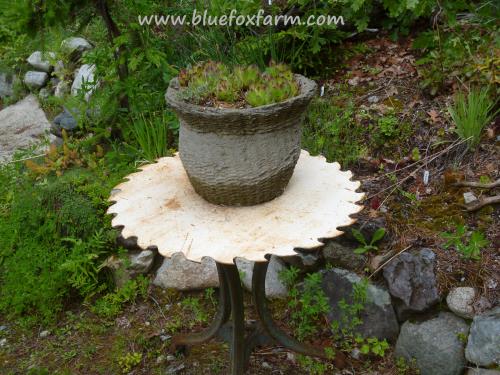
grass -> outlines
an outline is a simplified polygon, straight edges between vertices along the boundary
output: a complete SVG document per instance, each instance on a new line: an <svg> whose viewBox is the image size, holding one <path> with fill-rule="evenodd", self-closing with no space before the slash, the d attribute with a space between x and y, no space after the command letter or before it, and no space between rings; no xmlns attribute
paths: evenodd
<svg viewBox="0 0 500 375"><path fill-rule="evenodd" d="M130 126L130 132L133 143L137 144L139 149L137 150L147 161L153 161L159 158L170 154L169 145L171 142L171 134L173 129L175 129L176 119L169 113L164 112L162 113L140 114L132 123Z"/></svg>
<svg viewBox="0 0 500 375"><path fill-rule="evenodd" d="M447 108L456 126L456 131L460 138L467 140L468 149L474 149L479 144L483 130L493 119L498 112L493 110L497 102L490 99L489 95L488 88L472 89L466 97L463 92L459 92L456 96L453 105Z"/></svg>

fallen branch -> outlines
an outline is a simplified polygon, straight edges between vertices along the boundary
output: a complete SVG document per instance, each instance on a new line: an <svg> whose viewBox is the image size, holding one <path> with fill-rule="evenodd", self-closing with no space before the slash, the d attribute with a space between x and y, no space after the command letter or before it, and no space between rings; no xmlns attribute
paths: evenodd
<svg viewBox="0 0 500 375"><path fill-rule="evenodd" d="M497 196L485 197L487 198L482 198L469 204L465 205L466 208L468 212L476 211L488 205L500 203L500 195L495 195Z"/></svg>
<svg viewBox="0 0 500 375"><path fill-rule="evenodd" d="M491 183L482 183L471 181L462 181L454 183L453 186L460 187L468 187L486 189L492 189L500 186L500 179L497 180Z"/></svg>

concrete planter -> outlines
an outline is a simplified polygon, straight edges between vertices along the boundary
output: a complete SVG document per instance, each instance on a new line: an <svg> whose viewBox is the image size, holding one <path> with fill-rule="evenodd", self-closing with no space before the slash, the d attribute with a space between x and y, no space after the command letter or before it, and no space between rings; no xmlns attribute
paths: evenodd
<svg viewBox="0 0 500 375"><path fill-rule="evenodd" d="M283 102L254 108L236 109L224 109L204 107L188 103L178 97L182 89L176 77L171 81L166 94L166 101L177 114L180 120L179 152L183 165L196 192L210 202L215 204L245 206L259 204L273 199L282 194L290 179L300 154L301 126L303 115L316 90L316 83L300 75L294 75L300 86L300 94Z"/></svg>

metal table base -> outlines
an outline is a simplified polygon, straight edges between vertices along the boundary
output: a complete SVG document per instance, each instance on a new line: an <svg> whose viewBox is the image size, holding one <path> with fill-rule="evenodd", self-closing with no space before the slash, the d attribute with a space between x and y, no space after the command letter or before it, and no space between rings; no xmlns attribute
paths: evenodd
<svg viewBox="0 0 500 375"><path fill-rule="evenodd" d="M304 344L289 336L275 324L268 309L265 294L265 280L268 266L268 262L259 262L255 263L252 282L253 299L259 320L257 326L253 327L248 334L245 326L243 296L243 291L238 270L235 264L223 264L217 262L217 267L220 285L218 310L212 323L207 329L199 333L177 335L173 339L173 346L175 350L184 350L189 346L204 343L211 339L226 325L230 327L231 333L229 342L230 352L230 375L240 375L244 373L248 366L251 353L255 347L268 340L298 353L321 358L326 358L324 350Z"/></svg>

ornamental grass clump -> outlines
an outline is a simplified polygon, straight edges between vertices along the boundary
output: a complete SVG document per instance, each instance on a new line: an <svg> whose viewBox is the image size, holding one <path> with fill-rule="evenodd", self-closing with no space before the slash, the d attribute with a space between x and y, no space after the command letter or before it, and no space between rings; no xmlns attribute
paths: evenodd
<svg viewBox="0 0 500 375"><path fill-rule="evenodd" d="M179 75L179 85L184 88L181 95L184 100L195 104L216 107L232 107L236 108L255 107L281 102L298 95L299 89L292 72L286 65L273 63L262 72L255 66L242 67L238 66L232 69L218 62L208 61L181 71Z"/></svg>

